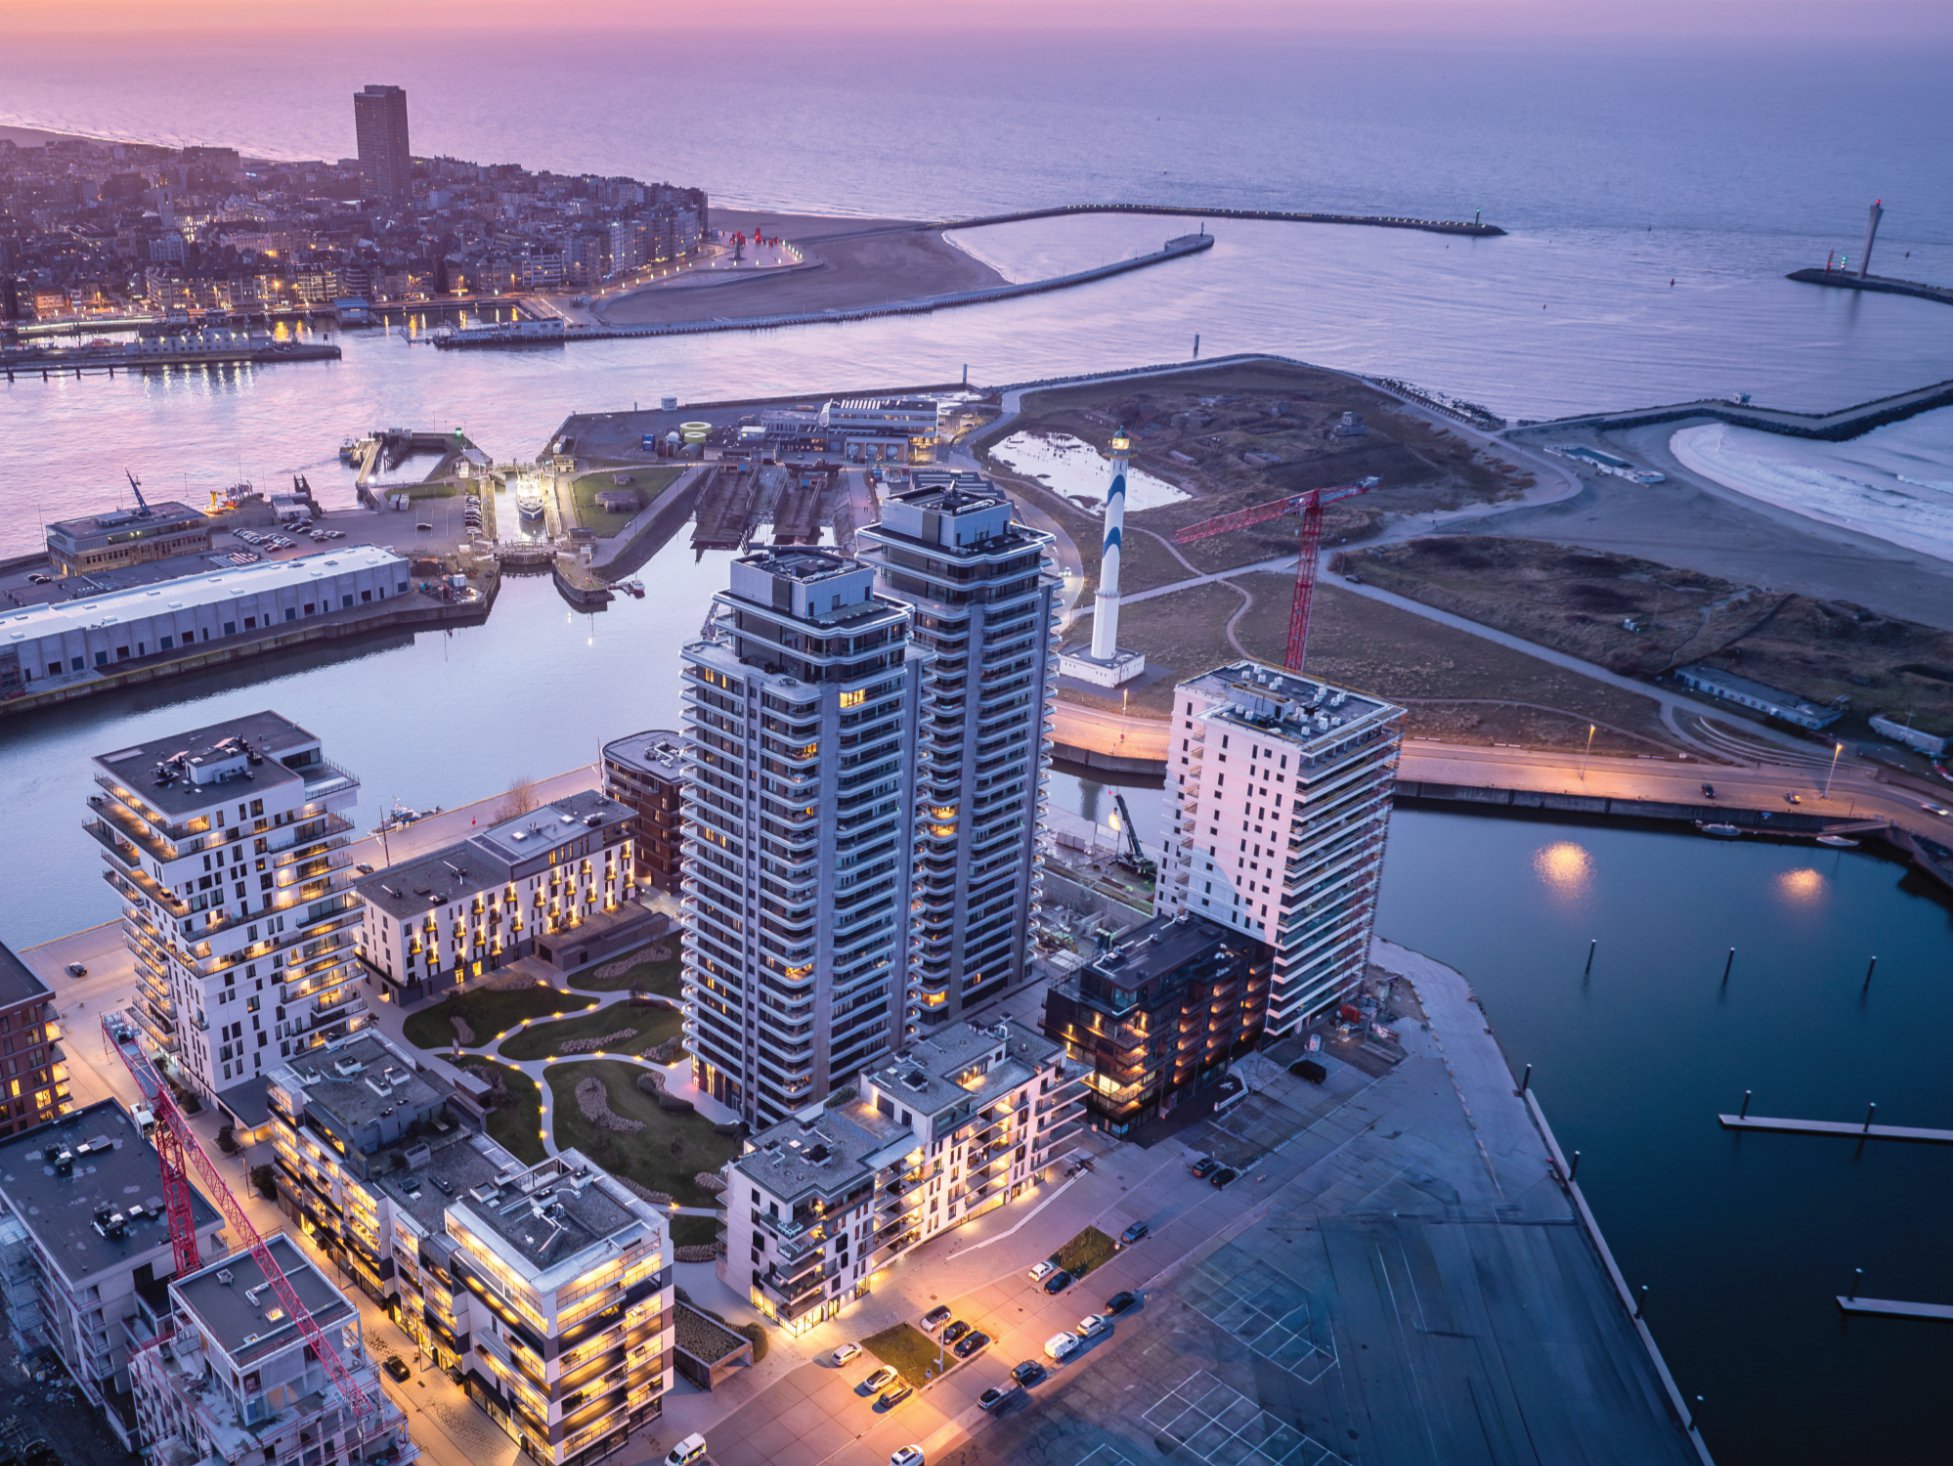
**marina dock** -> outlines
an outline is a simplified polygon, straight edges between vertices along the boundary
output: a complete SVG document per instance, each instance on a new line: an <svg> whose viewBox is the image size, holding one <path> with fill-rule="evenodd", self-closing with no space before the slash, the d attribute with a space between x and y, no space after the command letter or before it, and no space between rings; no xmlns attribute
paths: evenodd
<svg viewBox="0 0 1955 1466"><path fill-rule="evenodd" d="M234 345L196 345L163 350L152 346L104 347L96 345L50 348L35 347L0 354L0 367L9 383L18 378L80 376L86 373L105 373L112 377L119 371L140 375L176 368L339 360L342 354L339 345L321 342L238 343Z"/></svg>
<svg viewBox="0 0 1955 1466"><path fill-rule="evenodd" d="M1836 1302L1841 1311L1848 1314L1945 1322L1955 1321L1955 1312L1949 1304L1936 1304L1894 1300L1842 1296L1836 1296Z"/></svg>
<svg viewBox="0 0 1955 1466"><path fill-rule="evenodd" d="M1870 1123L1835 1122L1775 1117L1750 1117L1743 1114L1722 1113L1718 1117L1719 1125L1728 1130L1746 1130L1788 1134L1876 1139L1947 1145L1953 1137L1950 1130L1874 1124Z"/></svg>

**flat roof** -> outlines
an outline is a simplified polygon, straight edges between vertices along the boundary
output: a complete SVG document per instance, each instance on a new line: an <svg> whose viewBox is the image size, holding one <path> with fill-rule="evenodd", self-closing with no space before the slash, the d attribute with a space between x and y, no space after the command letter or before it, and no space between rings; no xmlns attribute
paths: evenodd
<svg viewBox="0 0 1955 1466"><path fill-rule="evenodd" d="M530 1168L508 1182L484 1184L454 1200L453 1206L479 1225L470 1229L500 1241L505 1249L540 1275L645 1220L612 1197L599 1181L604 1174L578 1151L568 1151Z"/></svg>
<svg viewBox="0 0 1955 1466"><path fill-rule="evenodd" d="M50 990L5 943L0 942L0 1008L6 1008L50 996Z"/></svg>
<svg viewBox="0 0 1955 1466"><path fill-rule="evenodd" d="M0 614L0 645L66 632L131 622L168 611L223 604L243 596L317 583L353 572L399 566L405 573L408 561L391 550L367 545L354 545L285 559L205 571L156 584L126 587L56 603L45 603Z"/></svg>
<svg viewBox="0 0 1955 1466"><path fill-rule="evenodd" d="M867 568L854 559L833 552L807 548L757 550L741 557L739 563L746 564L773 576L803 583L813 583L839 575L857 573Z"/></svg>
<svg viewBox="0 0 1955 1466"><path fill-rule="evenodd" d="M94 758L97 767L129 788L142 802L166 814L179 814L225 801L241 774L249 772L253 789L268 789L301 777L282 762L283 757L319 742L317 736L274 711L263 710L181 733L163 735ZM168 763L181 771L166 783L157 783L159 765ZM261 761L250 762L255 752Z"/></svg>
<svg viewBox="0 0 1955 1466"><path fill-rule="evenodd" d="M1785 708L1821 715L1834 710L1796 693L1773 687L1743 675L1699 663L1678 669L1677 676L1690 678Z"/></svg>
<svg viewBox="0 0 1955 1466"><path fill-rule="evenodd" d="M405 917L500 883L507 874L507 866L479 849L468 839L398 863L354 882L352 889L364 900L395 917Z"/></svg>
<svg viewBox="0 0 1955 1466"><path fill-rule="evenodd" d="M592 829L622 823L634 817L630 808L595 790L581 790L560 797L529 812L501 821L472 838L475 843L493 856L498 855L514 865Z"/></svg>
<svg viewBox="0 0 1955 1466"><path fill-rule="evenodd" d="M316 1111L349 1140L352 1130L405 1106L416 1111L441 1103L447 1093L421 1074L413 1061L376 1032L364 1031L292 1059L270 1076L283 1084L288 1073L304 1096L307 1112Z"/></svg>
<svg viewBox="0 0 1955 1466"><path fill-rule="evenodd" d="M52 522L46 528L50 536L58 534L73 538L140 527L160 528L208 519L203 512L179 501L163 501L150 504L148 514L133 506L104 511Z"/></svg>
<svg viewBox="0 0 1955 1466"><path fill-rule="evenodd" d="M412 1216L429 1236L440 1234L442 1217L448 1206L479 1186L493 1182L496 1177L521 1166L521 1162L484 1134L460 1132L444 1143L429 1141L431 1148L426 1162L404 1169L397 1169L369 1183L393 1199L396 1205Z"/></svg>
<svg viewBox="0 0 1955 1466"><path fill-rule="evenodd" d="M75 1282L162 1250L167 1255L171 1245L161 1188L160 1162L156 1151L141 1138L132 1119L116 1100L108 1099L0 1142L0 1195L66 1277ZM193 1217L199 1234L220 1223L219 1214L193 1190ZM66 1147L73 1158L70 1173L59 1175L48 1149ZM113 1220L118 1212L123 1220L119 1231Z"/></svg>
<svg viewBox="0 0 1955 1466"><path fill-rule="evenodd" d="M1110 952L1104 953L1090 965L1093 970L1114 986L1133 989L1202 958L1218 947L1252 940L1194 913L1177 916L1158 916L1121 935Z"/></svg>
<svg viewBox="0 0 1955 1466"><path fill-rule="evenodd" d="M1186 684L1217 699L1205 715L1315 751L1343 743L1359 726L1398 715L1403 711L1387 701L1246 658L1187 680Z"/></svg>
<svg viewBox="0 0 1955 1466"><path fill-rule="evenodd" d="M682 776L685 756L685 739L683 734L673 729L652 729L618 738L602 746L602 757L628 769L657 778L676 780Z"/></svg>
<svg viewBox="0 0 1955 1466"><path fill-rule="evenodd" d="M247 1249L214 1261L172 1285L172 1291L208 1338L240 1365L258 1361L300 1341L297 1329L255 1255ZM267 1251L321 1331L328 1335L355 1314L354 1307L335 1286L325 1279L286 1234L281 1232L265 1240Z"/></svg>

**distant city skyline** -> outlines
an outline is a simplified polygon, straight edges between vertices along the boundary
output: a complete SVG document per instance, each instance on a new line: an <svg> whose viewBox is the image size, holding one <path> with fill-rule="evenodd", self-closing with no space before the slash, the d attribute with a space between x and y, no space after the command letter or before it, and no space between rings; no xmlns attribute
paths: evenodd
<svg viewBox="0 0 1955 1466"><path fill-rule="evenodd" d="M783 0L753 0L731 25L719 13L668 0L575 0L551 11L548 32L615 30L772 33L834 30L852 25L920 31L999 30L1147 32L1152 31L1245 31L1495 44L1609 36L1680 42L1698 38L1865 41L1947 38L1951 32L1950 8L1937 0L1859 0L1847 6L1824 0L1648 0L1632 7L1609 0L1378 0L1356 7L1319 0L1215 0L1198 7L1158 0L969 0L962 5L931 10L882 0L835 0L814 19L806 7ZM323 30L314 7L249 0L176 0L166 27L146 0L10 0L9 25L46 33L214 30L301 32ZM421 0L409 8L384 0L346 0L333 15L333 27L368 26L399 31L474 29L544 30L527 0Z"/></svg>

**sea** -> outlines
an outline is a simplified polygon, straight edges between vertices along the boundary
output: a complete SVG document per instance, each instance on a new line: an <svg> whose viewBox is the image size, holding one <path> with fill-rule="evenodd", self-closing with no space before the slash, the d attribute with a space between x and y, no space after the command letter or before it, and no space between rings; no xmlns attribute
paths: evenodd
<svg viewBox="0 0 1955 1466"><path fill-rule="evenodd" d="M501 460L534 456L566 414L656 401L949 382L1002 383L1256 350L1394 377L1522 419L1745 393L1761 404L1823 410L1951 377L1950 312L1939 303L1794 285L1785 272L1860 250L1868 203L1884 199L1876 269L1945 283L1952 277L1948 47L1780 43L1765 18L1742 42L1392 44L1188 34L807 36L750 27L736 35L124 36L0 43L0 121L118 138L235 145L264 156L337 158L353 151L349 93L372 81L407 87L414 152L696 183L723 205L865 217L949 218L1076 200L1484 218L1511 231L1488 241L1384 230L1208 220L1212 251L1077 290L920 317L525 352L442 353L400 333L344 332L337 364L0 385L0 555L34 547L42 520L113 500L131 469L153 490L194 498L241 478L330 477L341 438L382 425L461 426ZM1686 834L1402 811L1396 820L1379 929L1467 971L1516 1067L1531 1060L1563 1146L1580 1149L1601 1222L1633 1278L1652 1283L1652 1323L1721 1463L1947 1458L1948 1331L1838 1319L1830 1299L1860 1264L1889 1296L1948 1299L1946 1150L1732 1142L1713 1119L1748 1087L1780 1112L1848 1116L1869 1099L1899 1123L1948 1124L1949 919L1947 902L1873 855L1705 841ZM486 627L294 655L0 725L0 801L22 838L0 844L0 938L18 946L114 915L79 828L90 754L266 705L314 728L365 784L363 808L463 801L594 757L599 740L677 716L676 655L726 568L679 542L641 572L655 594L591 617L567 611L543 580L511 580ZM1835 446L1723 430L1677 446L1722 483L1813 517L1947 556L1951 414L1941 411ZM956 232L954 240L1016 279L1150 250L1200 221L1101 215ZM1102 823L1109 790L1063 773L1054 803ZM1137 821L1158 838L1161 794L1132 789ZM1727 945L1741 946L1741 977L1720 992L1715 973ZM1863 1002L1857 972L1876 950L1883 975ZM1588 937L1605 956L1582 982Z"/></svg>

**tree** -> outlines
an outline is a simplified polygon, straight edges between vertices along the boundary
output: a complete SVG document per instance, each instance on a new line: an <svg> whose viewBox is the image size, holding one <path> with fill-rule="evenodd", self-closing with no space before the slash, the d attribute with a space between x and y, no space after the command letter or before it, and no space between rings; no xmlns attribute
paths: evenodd
<svg viewBox="0 0 1955 1466"><path fill-rule="evenodd" d="M495 815L498 821L513 819L537 809L539 799L533 779L526 775L519 775L513 781Z"/></svg>
<svg viewBox="0 0 1955 1466"><path fill-rule="evenodd" d="M277 1193L274 1167L270 1164L262 1164L252 1168L250 1175L251 1184L266 1201L276 1201Z"/></svg>

